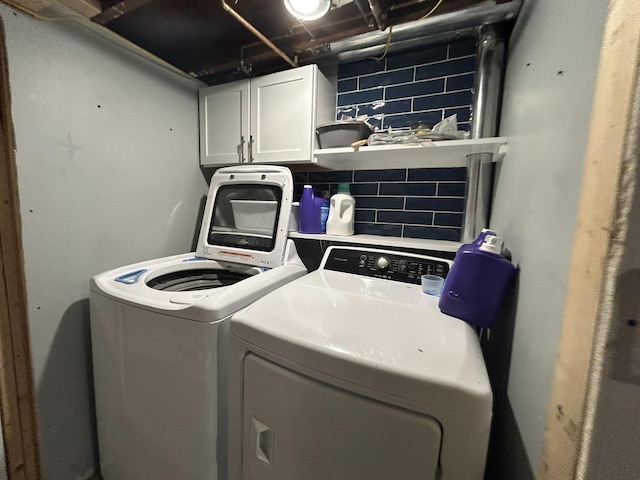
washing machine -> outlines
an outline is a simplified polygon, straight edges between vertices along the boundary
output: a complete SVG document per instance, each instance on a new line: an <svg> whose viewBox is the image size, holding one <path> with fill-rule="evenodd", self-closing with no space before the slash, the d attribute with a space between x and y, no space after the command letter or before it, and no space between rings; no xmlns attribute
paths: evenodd
<svg viewBox="0 0 640 480"><path fill-rule="evenodd" d="M319 269L280 288L231 317L230 414L230 480L276 480L293 479L316 480L479 480L483 478L492 414L492 393L477 334L472 326L438 311L438 297L423 294L420 283L421 274L447 275L451 262L433 257L357 247L329 247Z"/></svg>
<svg viewBox="0 0 640 480"><path fill-rule="evenodd" d="M103 480L214 480L227 478L227 416L217 414L227 408L228 320L230 316L275 289L307 273L292 241L287 239L293 191L292 175L287 168L239 166L219 169L212 177L196 252L143 262L115 269L92 277L90 288L90 319L100 467Z"/></svg>

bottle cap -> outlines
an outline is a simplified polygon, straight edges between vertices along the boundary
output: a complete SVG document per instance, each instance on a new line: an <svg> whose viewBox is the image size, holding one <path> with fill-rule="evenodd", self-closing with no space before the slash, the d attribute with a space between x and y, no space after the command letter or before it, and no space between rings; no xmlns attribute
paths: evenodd
<svg viewBox="0 0 640 480"><path fill-rule="evenodd" d="M494 235L487 235L484 240L484 242L479 248L479 250L499 255L503 254L502 253L503 243L503 239Z"/></svg>
<svg viewBox="0 0 640 480"><path fill-rule="evenodd" d="M345 182L341 183L339 183L338 186L337 192L340 193L350 193L350 184Z"/></svg>
<svg viewBox="0 0 640 480"><path fill-rule="evenodd" d="M305 184L303 188L306 188L304 189L308 188L312 188L312 185L309 185Z"/></svg>

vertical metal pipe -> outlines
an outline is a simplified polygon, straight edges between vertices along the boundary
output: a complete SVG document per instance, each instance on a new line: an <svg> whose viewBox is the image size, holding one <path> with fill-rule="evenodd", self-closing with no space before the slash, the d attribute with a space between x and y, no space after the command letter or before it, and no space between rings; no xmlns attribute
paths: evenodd
<svg viewBox="0 0 640 480"><path fill-rule="evenodd" d="M477 47L477 73L475 81L475 95L473 103L473 115L471 129L471 138L483 138L495 136L498 130L498 124L502 85L505 54L505 44L503 36L495 25L481 26Z"/></svg>
<svg viewBox="0 0 640 480"><path fill-rule="evenodd" d="M494 25L481 27L477 45L477 63L473 105L472 106L471 138L475 139L495 136L497 134L502 87L505 56L505 46L504 37ZM475 238L481 229L488 226L491 200L493 176L492 154L472 154L467 157L467 189L465 203L465 212L461 240L465 243Z"/></svg>

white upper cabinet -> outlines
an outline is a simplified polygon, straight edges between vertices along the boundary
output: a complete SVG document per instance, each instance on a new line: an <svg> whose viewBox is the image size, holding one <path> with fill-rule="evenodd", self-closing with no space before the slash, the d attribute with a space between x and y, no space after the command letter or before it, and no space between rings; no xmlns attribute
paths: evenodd
<svg viewBox="0 0 640 480"><path fill-rule="evenodd" d="M202 89L199 93L200 139L200 157L202 165L224 165L238 163L245 161L243 144L249 140L249 117L250 113L249 94L249 83L246 79L242 81Z"/></svg>
<svg viewBox="0 0 640 480"><path fill-rule="evenodd" d="M315 126L333 121L335 117L335 92L333 87L315 65L310 65L248 80L200 89L200 157L202 166L217 166L241 163L299 163L312 162L315 145Z"/></svg>

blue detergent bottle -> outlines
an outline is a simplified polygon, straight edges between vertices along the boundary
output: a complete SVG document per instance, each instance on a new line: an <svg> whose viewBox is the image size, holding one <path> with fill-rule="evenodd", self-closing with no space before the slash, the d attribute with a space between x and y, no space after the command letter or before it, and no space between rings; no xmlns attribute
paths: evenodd
<svg viewBox="0 0 640 480"><path fill-rule="evenodd" d="M326 232L326 223L329 213L329 201L316 193L311 185L304 185L303 192L300 202L299 211L299 223L298 221L299 232L311 234L321 234Z"/></svg>
<svg viewBox="0 0 640 480"><path fill-rule="evenodd" d="M504 296L514 276L516 269L513 264L502 255L503 241L500 237L490 234L486 234L481 245L476 248L461 248L456 255L453 266L446 279L439 301L439 307L442 312L480 327L490 327L502 302Z"/></svg>

